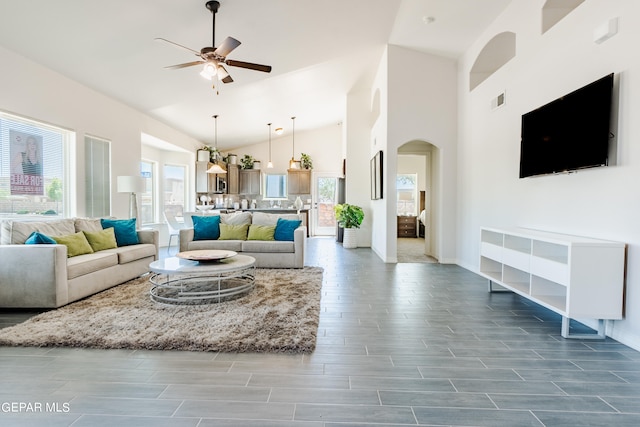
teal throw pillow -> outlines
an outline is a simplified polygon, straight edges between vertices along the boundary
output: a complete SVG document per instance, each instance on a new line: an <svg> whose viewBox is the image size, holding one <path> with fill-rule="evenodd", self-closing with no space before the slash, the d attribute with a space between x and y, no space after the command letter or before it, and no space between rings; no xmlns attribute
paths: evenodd
<svg viewBox="0 0 640 427"><path fill-rule="evenodd" d="M215 240L219 239L220 235L220 215L210 216L203 216L193 215L192 217L194 232L194 240Z"/></svg>
<svg viewBox="0 0 640 427"><path fill-rule="evenodd" d="M25 242L25 244L56 244L57 242L52 238L46 235L36 231L29 236Z"/></svg>
<svg viewBox="0 0 640 427"><path fill-rule="evenodd" d="M136 228L136 218L125 220L101 219L102 228L105 229L112 227L114 228L115 236L118 247L139 244L138 234Z"/></svg>
<svg viewBox="0 0 640 427"><path fill-rule="evenodd" d="M294 230L298 228L302 222L301 220L289 220L278 218L274 235L275 241L294 241Z"/></svg>

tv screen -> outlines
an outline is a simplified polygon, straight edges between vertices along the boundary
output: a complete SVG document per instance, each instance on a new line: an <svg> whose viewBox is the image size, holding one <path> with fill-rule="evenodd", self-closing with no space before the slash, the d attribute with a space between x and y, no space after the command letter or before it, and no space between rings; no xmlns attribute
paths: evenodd
<svg viewBox="0 0 640 427"><path fill-rule="evenodd" d="M520 168L520 178L532 176L565 172L591 167L606 166L608 161L610 133L610 121L613 85L613 73L604 77L522 116Z"/></svg>

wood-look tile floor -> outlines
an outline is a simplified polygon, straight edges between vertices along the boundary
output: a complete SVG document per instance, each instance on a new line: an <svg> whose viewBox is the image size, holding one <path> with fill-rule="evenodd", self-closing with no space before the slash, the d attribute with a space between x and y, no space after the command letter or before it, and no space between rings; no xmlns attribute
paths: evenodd
<svg viewBox="0 0 640 427"><path fill-rule="evenodd" d="M329 238L310 238L307 245L306 264L325 267L321 314L316 351L307 355L273 354L235 354L162 351L101 350L64 348L0 348L0 426L173 426L301 426L306 427L413 426L640 426L640 353L615 341L567 340L560 337L560 316L511 293L488 293L486 280L458 266L433 264L385 264L367 248L346 250ZM31 314L4 310L0 312L0 325L5 326L27 319ZM585 329L574 321L575 330Z"/></svg>

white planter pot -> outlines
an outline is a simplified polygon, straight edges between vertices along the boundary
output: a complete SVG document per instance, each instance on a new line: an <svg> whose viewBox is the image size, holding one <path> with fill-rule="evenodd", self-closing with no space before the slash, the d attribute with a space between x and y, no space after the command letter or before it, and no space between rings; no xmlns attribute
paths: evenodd
<svg viewBox="0 0 640 427"><path fill-rule="evenodd" d="M357 236L357 229L355 228L345 228L344 230L343 241L343 247L349 249L358 247Z"/></svg>
<svg viewBox="0 0 640 427"><path fill-rule="evenodd" d="M209 151L205 150L198 150L197 153L197 160L200 161L207 161L207 163L210 159L210 155Z"/></svg>

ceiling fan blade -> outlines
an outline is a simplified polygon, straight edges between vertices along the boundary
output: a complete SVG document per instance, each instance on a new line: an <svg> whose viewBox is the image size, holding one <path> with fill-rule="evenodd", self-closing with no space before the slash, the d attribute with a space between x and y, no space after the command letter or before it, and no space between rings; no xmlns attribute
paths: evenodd
<svg viewBox="0 0 640 427"><path fill-rule="evenodd" d="M198 56L200 56L200 52L196 51L192 49L182 45L166 39L162 38L155 38L155 40L159 41L163 41L186 50L195 54Z"/></svg>
<svg viewBox="0 0 640 427"><path fill-rule="evenodd" d="M245 62L241 61L231 60L226 60L225 63L230 66L239 67L268 73L271 72L272 68L271 66L252 63Z"/></svg>
<svg viewBox="0 0 640 427"><path fill-rule="evenodd" d="M227 71L222 65L218 65L217 70L217 75L218 79L224 83L230 83L234 81Z"/></svg>
<svg viewBox="0 0 640 427"><path fill-rule="evenodd" d="M220 56L225 57L233 50L239 46L241 42L231 37L227 37L222 43L215 51L215 55L216 54Z"/></svg>
<svg viewBox="0 0 640 427"><path fill-rule="evenodd" d="M166 66L163 68L168 69L179 69L197 65L200 65L206 63L203 61L192 61L194 62L183 63L170 66Z"/></svg>

